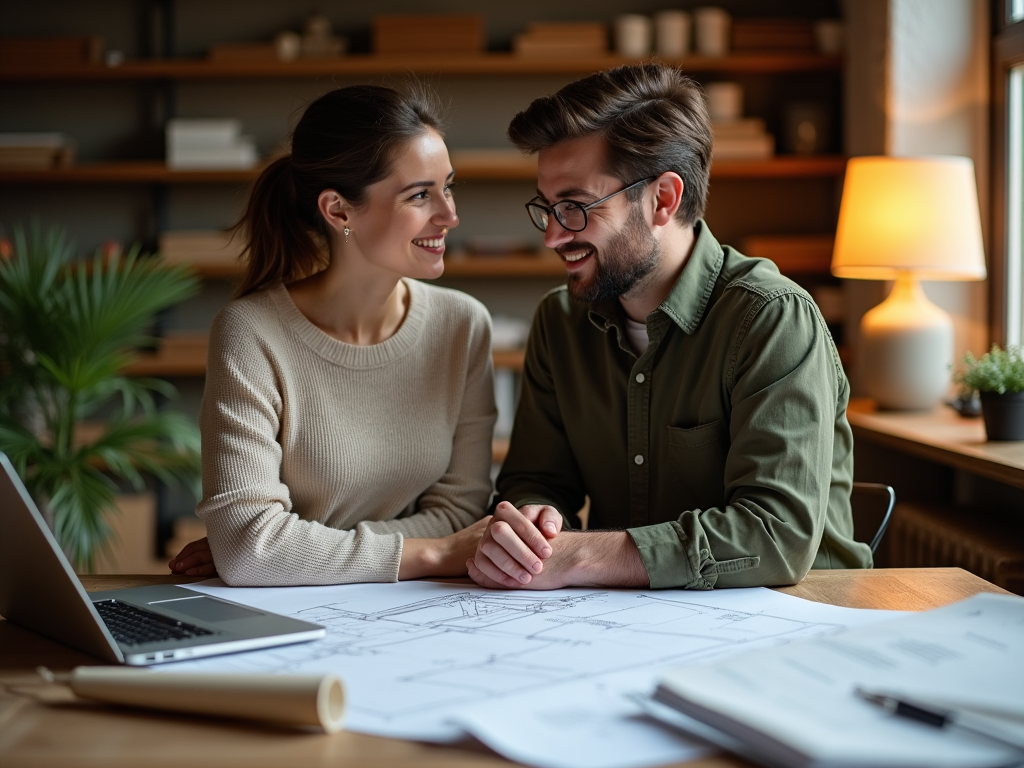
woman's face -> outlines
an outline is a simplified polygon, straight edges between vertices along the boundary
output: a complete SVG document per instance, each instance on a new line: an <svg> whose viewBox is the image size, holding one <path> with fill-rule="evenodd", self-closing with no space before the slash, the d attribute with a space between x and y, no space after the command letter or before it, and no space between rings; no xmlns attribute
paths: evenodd
<svg viewBox="0 0 1024 768"><path fill-rule="evenodd" d="M398 153L391 175L367 188L367 202L351 214L349 242L354 243L367 261L399 276L426 279L439 277L443 271L446 232L459 224L450 187L454 173L443 138L434 130L428 127L422 135L409 141Z"/></svg>

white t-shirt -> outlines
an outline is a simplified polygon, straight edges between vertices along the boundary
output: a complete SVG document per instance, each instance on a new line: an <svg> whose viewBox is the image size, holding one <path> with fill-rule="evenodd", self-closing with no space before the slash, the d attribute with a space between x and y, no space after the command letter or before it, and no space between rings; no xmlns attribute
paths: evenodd
<svg viewBox="0 0 1024 768"><path fill-rule="evenodd" d="M627 317L625 320L625 331L630 344L638 356L642 356L646 350L649 344L649 339L647 331L646 324L634 321Z"/></svg>

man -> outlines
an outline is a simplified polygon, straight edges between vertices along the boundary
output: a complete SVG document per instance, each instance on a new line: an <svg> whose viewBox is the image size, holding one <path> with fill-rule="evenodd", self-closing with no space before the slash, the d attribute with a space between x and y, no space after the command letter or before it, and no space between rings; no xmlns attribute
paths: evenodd
<svg viewBox="0 0 1024 768"><path fill-rule="evenodd" d="M749 259L716 241L703 220L712 150L711 126L700 87L674 69L657 65L622 67L572 83L553 96L538 99L512 120L508 136L519 149L538 155L538 196L526 205L532 220L567 264L567 285L548 294L537 310L527 347L522 390L508 455L498 479L495 513L468 568L472 578L486 587L543 589L574 586L709 588L788 584L798 582L810 568L871 567L870 548L851 539L852 436L845 414L850 389L826 325L811 298L766 260ZM586 497L590 499L589 532L569 528Z"/></svg>

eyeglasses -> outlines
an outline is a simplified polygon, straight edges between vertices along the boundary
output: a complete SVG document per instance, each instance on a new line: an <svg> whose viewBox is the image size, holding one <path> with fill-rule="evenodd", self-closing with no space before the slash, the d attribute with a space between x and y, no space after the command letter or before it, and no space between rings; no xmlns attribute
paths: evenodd
<svg viewBox="0 0 1024 768"><path fill-rule="evenodd" d="M611 194L592 203L586 204L571 200L561 200L550 207L538 202L541 198L537 196L525 205L532 222L542 233L547 231L550 216L554 215L557 222L567 231L578 232L584 230L587 225L587 212L616 196L633 188L650 182L658 177L652 176L633 183Z"/></svg>

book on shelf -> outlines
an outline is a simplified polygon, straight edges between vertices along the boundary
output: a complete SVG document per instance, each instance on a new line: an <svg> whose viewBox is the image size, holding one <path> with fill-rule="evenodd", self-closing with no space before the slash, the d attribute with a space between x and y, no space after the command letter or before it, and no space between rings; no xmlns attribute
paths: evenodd
<svg viewBox="0 0 1024 768"><path fill-rule="evenodd" d="M745 136L731 136L715 137L713 144L713 159L718 160L736 160L767 159L774 156L775 144L774 136L766 133L761 135Z"/></svg>
<svg viewBox="0 0 1024 768"><path fill-rule="evenodd" d="M771 52L812 52L816 50L814 32L814 21L810 19L768 18L740 18L732 20L732 50L740 52L760 51Z"/></svg>
<svg viewBox="0 0 1024 768"><path fill-rule="evenodd" d="M74 142L64 134L51 132L25 133L0 133L0 169L39 170L72 165L74 161L75 149Z"/></svg>
<svg viewBox="0 0 1024 768"><path fill-rule="evenodd" d="M606 54L608 49L608 27L602 22L568 22L564 23L550 22L537 22L529 25L524 33L517 35L513 38L513 51L516 55L528 57L552 57L597 56Z"/></svg>
<svg viewBox="0 0 1024 768"><path fill-rule="evenodd" d="M213 230L198 230L196 231L164 231L159 237L159 253L168 264L186 264L199 267L232 268L241 268L240 259L243 246L242 238L233 238L229 233Z"/></svg>
<svg viewBox="0 0 1024 768"><path fill-rule="evenodd" d="M765 122L759 118L748 117L729 120L717 120L712 122L713 144L713 157L718 160L765 159L774 156L775 146L775 137L765 131Z"/></svg>
<svg viewBox="0 0 1024 768"><path fill-rule="evenodd" d="M255 167L259 160L254 140L249 136L241 135L241 122L234 119L170 119L166 127L166 143L167 165L173 169L247 169Z"/></svg>
<svg viewBox="0 0 1024 768"><path fill-rule="evenodd" d="M484 17L476 14L455 15L399 15L377 16L372 19L372 51L377 54L410 54L414 53L455 54L479 54L485 50Z"/></svg>
<svg viewBox="0 0 1024 768"><path fill-rule="evenodd" d="M103 39L96 36L54 36L33 38L0 38L0 69L21 71L39 69L94 65L100 63L103 57L104 49Z"/></svg>

